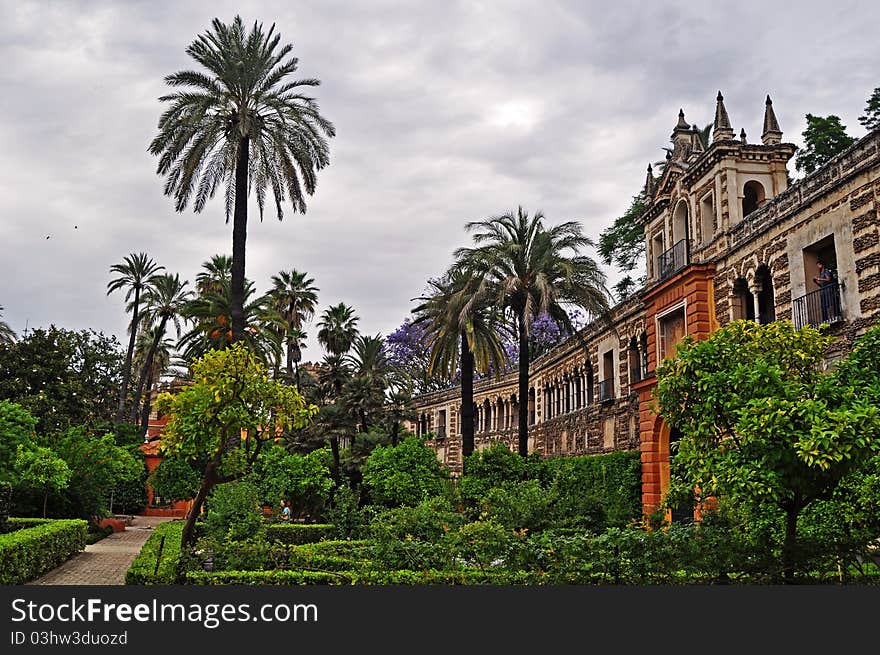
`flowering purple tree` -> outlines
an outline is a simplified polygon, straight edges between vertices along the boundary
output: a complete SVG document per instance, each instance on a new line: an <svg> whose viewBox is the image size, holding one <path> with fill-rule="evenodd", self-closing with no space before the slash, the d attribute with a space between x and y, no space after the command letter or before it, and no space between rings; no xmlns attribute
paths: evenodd
<svg viewBox="0 0 880 655"><path fill-rule="evenodd" d="M430 343L425 323L414 324L408 317L396 330L386 337L385 346L388 362L396 370L408 378L412 383L414 393L426 393L447 388L454 385L457 380L445 380L438 376L429 376L430 352Z"/></svg>

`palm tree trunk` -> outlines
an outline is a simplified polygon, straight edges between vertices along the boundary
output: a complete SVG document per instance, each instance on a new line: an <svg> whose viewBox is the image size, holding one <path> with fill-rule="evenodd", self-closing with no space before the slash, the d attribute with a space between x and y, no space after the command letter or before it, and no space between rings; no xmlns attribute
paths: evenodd
<svg viewBox="0 0 880 655"><path fill-rule="evenodd" d="M297 391L297 392L301 392L300 383L300 379L298 367L298 362L294 362L294 369L295 383Z"/></svg>
<svg viewBox="0 0 880 655"><path fill-rule="evenodd" d="M145 433L148 427L149 416L151 408L151 400L152 396L151 391L154 379L154 370L151 369L147 380L146 387L147 392L146 392L143 405L143 409L141 413L141 432Z"/></svg>
<svg viewBox="0 0 880 655"><path fill-rule="evenodd" d="M48 490L44 490L44 494L43 511L42 518L46 519L47 513L47 508Z"/></svg>
<svg viewBox="0 0 880 655"><path fill-rule="evenodd" d="M474 430L474 407L473 396L474 358L470 348L466 333L462 330L461 339L460 364L461 374L461 397L462 401L461 418L462 450L462 465L464 468L464 460L473 453L475 447Z"/></svg>
<svg viewBox="0 0 880 655"><path fill-rule="evenodd" d="M249 165L249 140L246 136L240 140L235 176L235 196L232 257L231 288L231 307L232 339L233 343L243 338L245 321L243 304L244 300L245 259L247 228L248 169Z"/></svg>
<svg viewBox="0 0 880 655"><path fill-rule="evenodd" d="M529 374L529 346L526 328L526 319L523 312L518 317L519 347L518 380L518 436L519 454L525 458L528 454L528 408Z"/></svg>
<svg viewBox="0 0 880 655"><path fill-rule="evenodd" d="M136 287L135 292L132 317L130 331L130 337L127 351L123 367L123 377L120 389L116 418L116 422L120 423L124 420L125 410L125 401L130 383L133 354L136 338L139 314L139 304L140 288Z"/></svg>
<svg viewBox="0 0 880 655"><path fill-rule="evenodd" d="M293 380L293 371L294 365L293 359L293 354L291 346L292 345L289 333L286 345L286 367L288 380L289 382Z"/></svg>
<svg viewBox="0 0 880 655"><path fill-rule="evenodd" d="M139 381L135 396L130 418L130 422L134 423L138 417L138 412L142 395L144 391L146 380L152 370L154 358L160 342L164 334L165 326L167 322L167 316L163 316L155 335L140 375Z"/></svg>
<svg viewBox="0 0 880 655"><path fill-rule="evenodd" d="M331 476L337 484L339 484L340 478L340 471L341 467L340 458L339 437L334 435L330 437L330 442L333 459L333 467L331 471Z"/></svg>

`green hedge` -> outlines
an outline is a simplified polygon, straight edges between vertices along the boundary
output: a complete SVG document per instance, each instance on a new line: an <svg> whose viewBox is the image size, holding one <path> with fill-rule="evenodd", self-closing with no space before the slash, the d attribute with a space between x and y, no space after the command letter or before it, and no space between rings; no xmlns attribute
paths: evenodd
<svg viewBox="0 0 880 655"><path fill-rule="evenodd" d="M622 527L634 519L640 518L642 513L641 494L641 464L639 451L622 451L601 455L570 457L548 458L547 462L554 470L554 484L563 499L567 496L576 497L589 494L596 498L604 511L606 525Z"/></svg>
<svg viewBox="0 0 880 655"><path fill-rule="evenodd" d="M45 520L9 519L9 527L18 528L11 532L0 535L0 584L23 584L60 565L72 556L85 548L88 523L79 519Z"/></svg>
<svg viewBox="0 0 880 655"><path fill-rule="evenodd" d="M180 556L184 521L177 520L158 524L155 529L134 560L126 573L125 582L129 585L153 585L174 584L176 580L177 566Z"/></svg>
<svg viewBox="0 0 880 655"><path fill-rule="evenodd" d="M268 537L270 541L278 541L285 544L296 545L319 542L328 539L332 538L334 531L334 526L330 524L301 524L293 523L291 524L275 524L268 526Z"/></svg>
<svg viewBox="0 0 880 655"><path fill-rule="evenodd" d="M245 585L268 586L321 585L426 585L430 584L457 585L527 585L546 584L544 574L528 572L498 572L467 569L456 571L440 571L436 570L414 571L409 570L379 571L374 570L329 572L325 571L231 571L211 573L195 570L186 575L186 583L197 585Z"/></svg>

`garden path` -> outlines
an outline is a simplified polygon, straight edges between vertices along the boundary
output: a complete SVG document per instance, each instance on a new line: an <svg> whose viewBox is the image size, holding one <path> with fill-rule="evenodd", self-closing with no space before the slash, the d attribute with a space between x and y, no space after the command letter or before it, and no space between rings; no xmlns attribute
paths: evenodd
<svg viewBox="0 0 880 655"><path fill-rule="evenodd" d="M170 519L162 517L152 517L136 516L131 524L124 531L113 533L98 542L86 546L85 551L75 556L60 566L26 584L35 585L123 585L125 581L125 573L156 525Z"/></svg>

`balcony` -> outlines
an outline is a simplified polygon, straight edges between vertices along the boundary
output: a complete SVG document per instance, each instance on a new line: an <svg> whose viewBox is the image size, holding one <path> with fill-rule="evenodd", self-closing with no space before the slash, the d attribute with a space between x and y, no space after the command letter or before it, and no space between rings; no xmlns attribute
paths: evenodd
<svg viewBox="0 0 880 655"><path fill-rule="evenodd" d="M657 258L657 276L660 281L667 279L686 267L689 262L689 241L683 238Z"/></svg>
<svg viewBox="0 0 880 655"><path fill-rule="evenodd" d="M615 396L614 379L607 379L597 383L596 388L596 399L598 403L603 403L612 401Z"/></svg>
<svg viewBox="0 0 880 655"><path fill-rule="evenodd" d="M841 291L844 285L834 282L822 288L794 299L792 303L792 316L794 325L798 329L808 325L815 328L823 324L830 325L844 320L841 302Z"/></svg>

